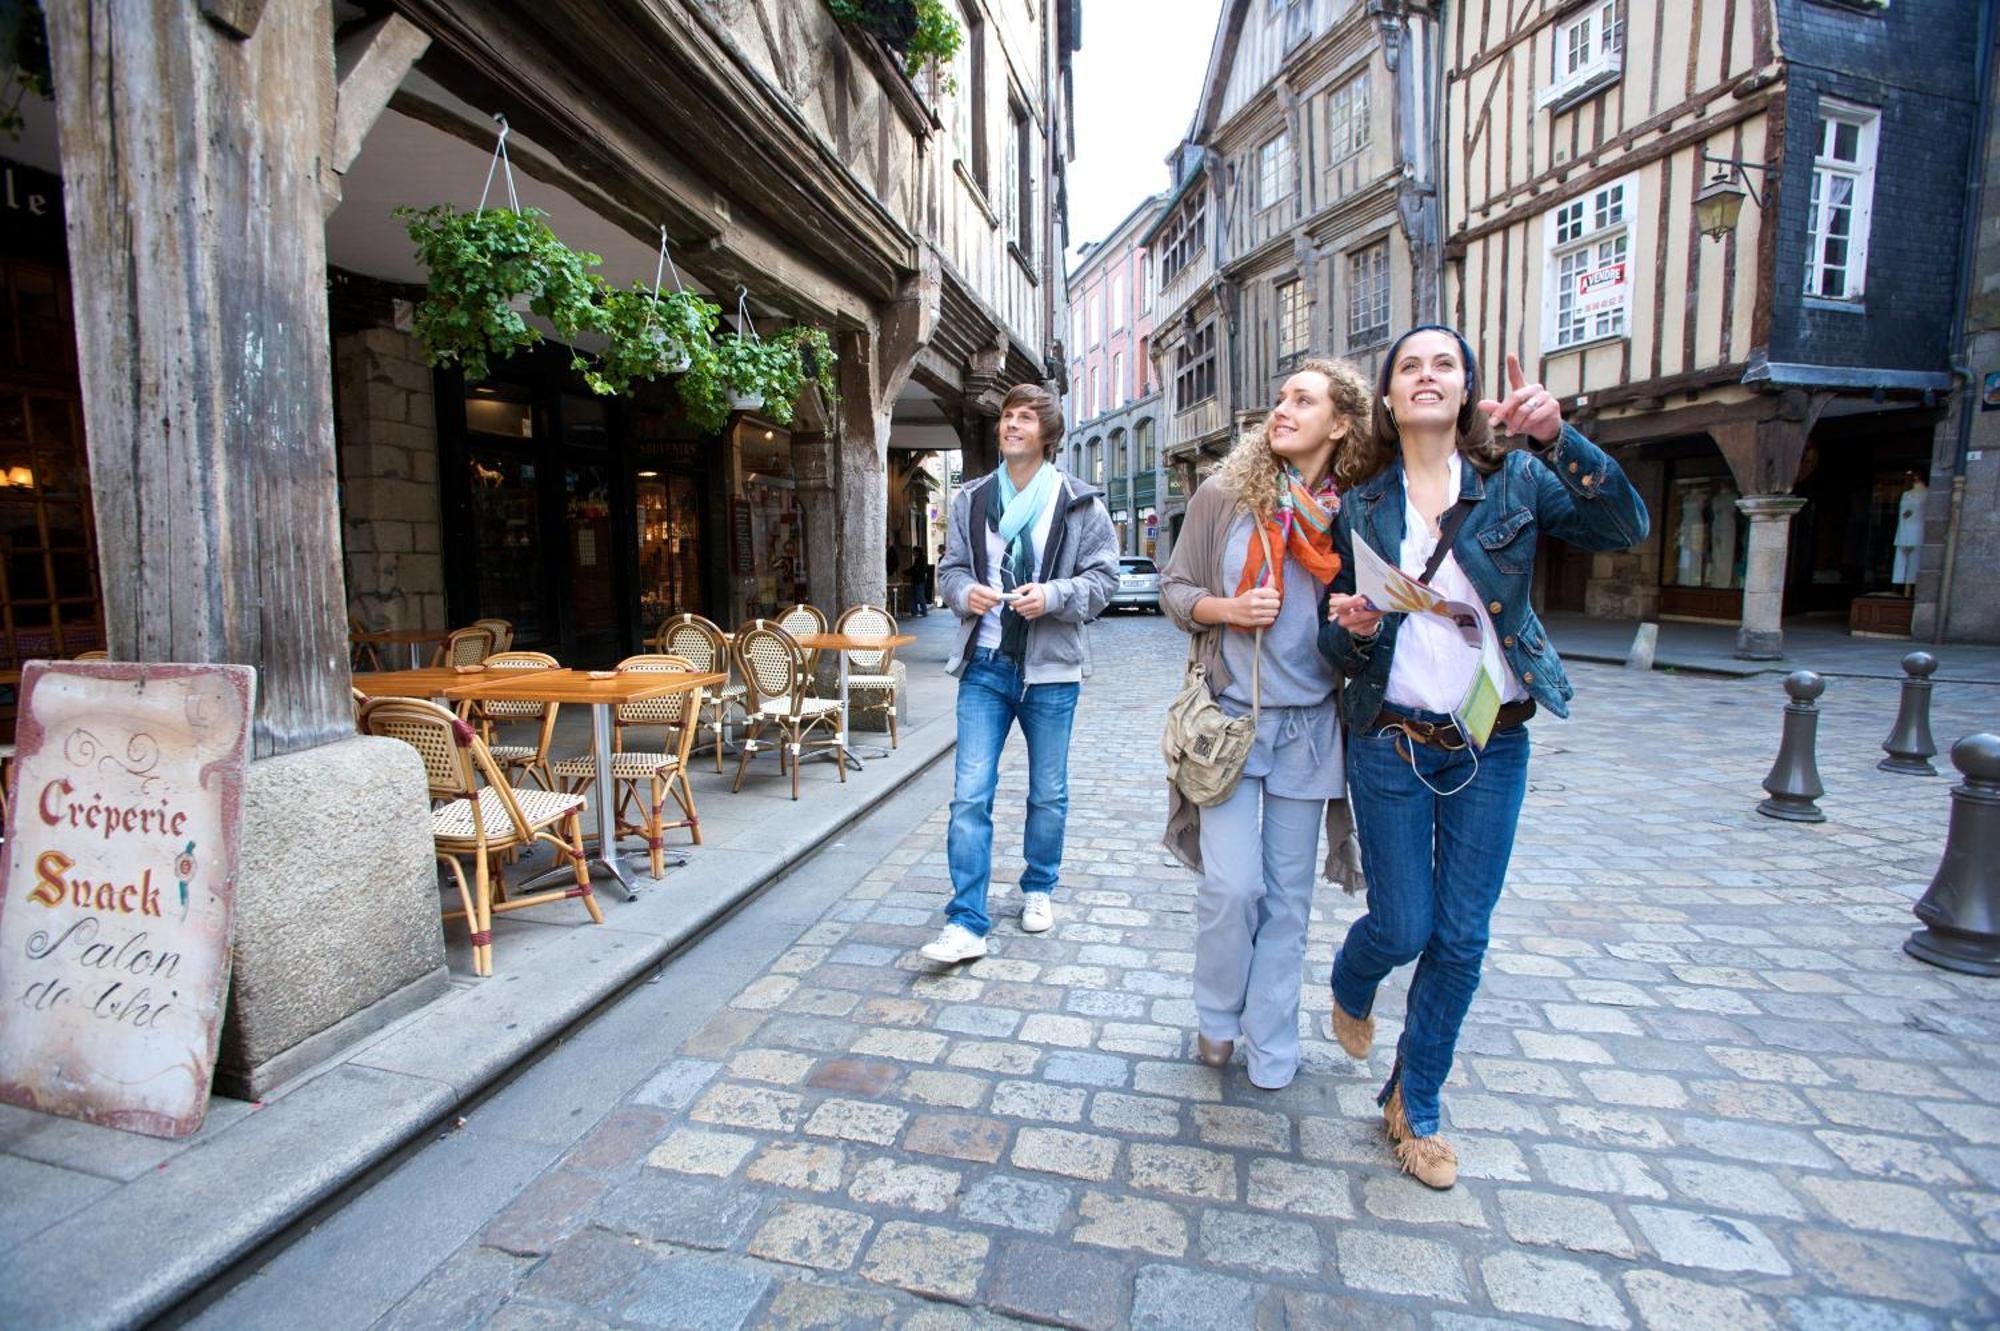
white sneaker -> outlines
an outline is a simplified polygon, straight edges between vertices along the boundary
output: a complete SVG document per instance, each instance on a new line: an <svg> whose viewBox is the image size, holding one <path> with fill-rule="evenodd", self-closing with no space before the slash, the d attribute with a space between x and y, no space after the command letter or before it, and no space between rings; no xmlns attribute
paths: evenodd
<svg viewBox="0 0 2000 1331"><path fill-rule="evenodd" d="M1021 927L1024 932L1039 933L1049 930L1054 922L1052 893L1038 891L1023 894L1024 898L1021 919Z"/></svg>
<svg viewBox="0 0 2000 1331"><path fill-rule="evenodd" d="M936 939L920 948L920 954L927 960L938 963L951 964L983 957L987 952L987 941L961 925L954 923L945 926Z"/></svg>

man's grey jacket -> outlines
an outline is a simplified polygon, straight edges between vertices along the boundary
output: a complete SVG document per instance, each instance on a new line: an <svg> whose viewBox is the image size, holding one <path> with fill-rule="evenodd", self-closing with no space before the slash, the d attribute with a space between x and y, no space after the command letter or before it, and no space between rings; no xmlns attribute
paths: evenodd
<svg viewBox="0 0 2000 1331"><path fill-rule="evenodd" d="M1029 624L1023 672L1025 685L1079 681L1090 673L1084 626L1103 611L1118 586L1119 568L1116 536L1099 489L1063 473L1052 503L1058 504L1040 560L1037 581L1045 589L1047 613ZM967 603L971 587L988 584L987 539L989 509L1001 502L993 473L962 486L951 507L946 551L937 570L941 597L961 620L947 671L959 676L976 645L981 616L974 614Z"/></svg>

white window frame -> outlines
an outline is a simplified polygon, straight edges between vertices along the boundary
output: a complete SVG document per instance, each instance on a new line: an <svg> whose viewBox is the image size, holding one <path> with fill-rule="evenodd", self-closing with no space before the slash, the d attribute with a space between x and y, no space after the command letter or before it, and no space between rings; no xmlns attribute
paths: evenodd
<svg viewBox="0 0 2000 1331"><path fill-rule="evenodd" d="M1808 297L1847 304L1858 303L1864 298L1868 248L1872 221L1872 199L1879 143L1880 112L1874 108L1823 100L1819 107L1819 132L1810 191L1804 292ZM1851 182L1847 198L1848 230L1845 238L1828 235L1835 210L1841 206L1830 186L1839 181ZM1833 155L1841 127L1856 129L1854 157L1850 160ZM1844 239L1848 248L1843 263L1828 267L1828 245ZM1836 268L1842 279L1842 290L1829 293L1825 278Z"/></svg>
<svg viewBox="0 0 2000 1331"><path fill-rule="evenodd" d="M1560 203L1543 214L1543 288L1542 351L1553 354L1604 341L1629 337L1631 304L1636 275L1636 219L1640 212L1639 177L1635 172ZM1571 283L1588 273L1607 285L1599 299L1617 301L1579 314L1578 303L1586 298L1584 292L1571 288ZM1623 264L1622 281L1609 282L1616 264Z"/></svg>
<svg viewBox="0 0 2000 1331"><path fill-rule="evenodd" d="M1331 167L1362 151L1369 145L1371 133L1369 86L1369 70L1364 69L1328 94L1326 101L1325 129L1327 164Z"/></svg>
<svg viewBox="0 0 2000 1331"><path fill-rule="evenodd" d="M1102 413L1102 382L1101 367L1092 365L1089 372L1089 408L1086 420L1094 419Z"/></svg>
<svg viewBox="0 0 2000 1331"><path fill-rule="evenodd" d="M1303 281L1294 278L1278 283L1274 289L1274 343L1279 369L1287 369L1308 351L1311 340L1310 302L1306 299Z"/></svg>
<svg viewBox="0 0 2000 1331"><path fill-rule="evenodd" d="M1262 211L1278 204L1291 197L1294 161L1289 132L1282 130L1274 136L1260 144L1257 151L1257 210Z"/></svg>
<svg viewBox="0 0 2000 1331"><path fill-rule="evenodd" d="M1104 339L1104 288L1100 285L1093 288L1088 299L1090 319L1090 338L1089 345L1094 347L1100 345Z"/></svg>
<svg viewBox="0 0 2000 1331"><path fill-rule="evenodd" d="M1125 372L1125 357L1123 352L1114 352L1111 359L1112 403L1113 409L1124 406L1128 400Z"/></svg>
<svg viewBox="0 0 2000 1331"><path fill-rule="evenodd" d="M1537 108L1557 106L1587 89L1592 92L1614 80L1622 73L1625 27L1623 0L1598 0L1570 17L1559 21L1552 28L1549 82L1537 96Z"/></svg>
<svg viewBox="0 0 2000 1331"><path fill-rule="evenodd" d="M1350 349L1374 345L1387 339L1392 319L1393 277L1387 237L1349 252L1347 256L1347 285L1349 321L1347 343Z"/></svg>
<svg viewBox="0 0 2000 1331"><path fill-rule="evenodd" d="M1140 308L1141 313L1151 311L1156 293L1155 268L1150 251L1141 253Z"/></svg>
<svg viewBox="0 0 2000 1331"><path fill-rule="evenodd" d="M1125 328L1127 324L1127 294L1128 278L1126 272L1122 266L1112 272L1109 283L1110 329L1115 333Z"/></svg>
<svg viewBox="0 0 2000 1331"><path fill-rule="evenodd" d="M1085 316L1083 305L1079 303L1071 306L1071 330L1072 344L1070 349L1075 352L1080 352L1084 346L1083 340L1085 328L1084 322Z"/></svg>

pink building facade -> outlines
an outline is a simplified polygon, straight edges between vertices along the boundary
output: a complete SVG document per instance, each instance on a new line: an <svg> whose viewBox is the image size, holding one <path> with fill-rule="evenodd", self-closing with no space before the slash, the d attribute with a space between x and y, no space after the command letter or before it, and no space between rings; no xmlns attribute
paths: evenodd
<svg viewBox="0 0 2000 1331"><path fill-rule="evenodd" d="M1124 553L1164 559L1184 496L1171 487L1161 459L1161 393L1150 349L1158 290L1151 256L1141 241L1157 219L1165 196L1147 198L1103 241L1087 246L1069 276L1069 323L1066 342L1069 359L1068 430L1063 463L1072 473L1103 487Z"/></svg>

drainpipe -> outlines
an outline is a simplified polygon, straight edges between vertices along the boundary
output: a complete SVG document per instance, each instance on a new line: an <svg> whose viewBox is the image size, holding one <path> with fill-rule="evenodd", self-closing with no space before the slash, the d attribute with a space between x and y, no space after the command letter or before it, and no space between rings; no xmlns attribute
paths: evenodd
<svg viewBox="0 0 2000 1331"><path fill-rule="evenodd" d="M1985 151L1991 112L1990 86L1993 49L1993 6L1981 5L1976 84L1978 100L1975 133L1969 155L1968 182L1963 211L1962 236L1966 251L1955 293L1951 328L1952 348L1949 364L1963 379L1953 468L1949 515L1932 642L1943 644L1947 633L1960 530L1977 384L1967 357L1967 321L1971 289L1978 250L1978 227L1984 184Z"/></svg>

